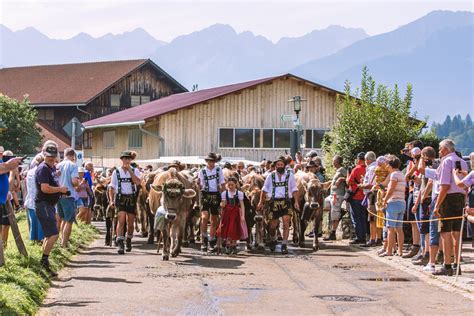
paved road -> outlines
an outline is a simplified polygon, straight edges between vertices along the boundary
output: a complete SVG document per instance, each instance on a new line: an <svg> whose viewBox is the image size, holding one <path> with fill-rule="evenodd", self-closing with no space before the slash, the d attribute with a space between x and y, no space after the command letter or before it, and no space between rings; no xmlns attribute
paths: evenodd
<svg viewBox="0 0 474 316"><path fill-rule="evenodd" d="M383 313L387 315L422 314L467 314L474 310L474 302L467 297L447 291L369 257L342 244L327 244L315 255L308 249L290 249L290 255L284 256L267 252L263 254L248 254L244 252L232 257L224 256L201 256L196 249L184 248L184 253L179 258L170 258L170 262L162 262L154 247L146 244L144 239L135 237L133 253L122 256L116 254L115 249L103 246L103 239L97 240L82 254L75 258L54 283L40 311L39 315L93 315L104 314L127 315L180 314L198 315L209 314L368 314Z"/></svg>

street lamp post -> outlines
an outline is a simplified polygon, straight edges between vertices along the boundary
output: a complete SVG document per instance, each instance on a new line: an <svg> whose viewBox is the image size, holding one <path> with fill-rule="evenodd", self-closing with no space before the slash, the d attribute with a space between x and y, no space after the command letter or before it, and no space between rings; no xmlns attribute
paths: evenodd
<svg viewBox="0 0 474 316"><path fill-rule="evenodd" d="M300 119L299 114L302 109L302 102L307 101L300 96L295 96L287 101L293 104L293 108L296 115L296 119L294 122L295 127L290 133L290 150L292 158L296 160L296 152L301 151L301 140L302 132Z"/></svg>

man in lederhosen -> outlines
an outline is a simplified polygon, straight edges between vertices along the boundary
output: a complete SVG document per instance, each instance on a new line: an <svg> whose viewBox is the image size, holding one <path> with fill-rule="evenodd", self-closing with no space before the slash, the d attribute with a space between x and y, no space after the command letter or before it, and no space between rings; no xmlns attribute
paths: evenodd
<svg viewBox="0 0 474 316"><path fill-rule="evenodd" d="M295 209L299 209L299 202L298 191L294 175L291 170L285 168L286 162L285 157L281 156L274 161L276 170L269 174L266 179L263 188L258 208L260 211L265 205L266 209L266 218L269 225L270 239L269 247L271 251L275 250L277 243L277 239L276 230L278 226L280 217L282 218L283 224L283 239L281 249L281 254L287 254L288 252L287 247L288 243L290 219L291 200L294 199L294 205Z"/></svg>
<svg viewBox="0 0 474 316"><path fill-rule="evenodd" d="M212 252L213 251L217 250L216 245L217 241L216 236L216 232L218 224L218 218L221 199L221 193L224 189L225 180L222 169L218 166L216 166L216 162L220 161L220 157L211 151L205 159L207 166L201 169L198 174L201 193L201 231L202 237L201 250L206 253L208 249L208 242ZM209 217L211 222L210 233L210 239L208 236L207 228Z"/></svg>
<svg viewBox="0 0 474 316"><path fill-rule="evenodd" d="M140 172L138 168L134 168L130 165L133 159L133 154L129 151L124 151L121 155L122 166L116 169L111 176L111 182L109 186L109 204L111 207L115 207L117 216L117 236L118 254L124 254L124 230L125 222L127 222L126 252L130 252L132 248L131 241L133 234L137 200L137 187L140 183Z"/></svg>

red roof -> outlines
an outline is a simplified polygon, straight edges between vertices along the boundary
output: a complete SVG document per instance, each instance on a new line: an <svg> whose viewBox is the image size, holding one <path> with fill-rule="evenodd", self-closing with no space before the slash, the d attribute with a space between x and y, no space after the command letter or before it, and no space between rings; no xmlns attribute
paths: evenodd
<svg viewBox="0 0 474 316"><path fill-rule="evenodd" d="M0 69L0 92L12 98L21 100L25 94L29 95L31 103L35 105L44 104L85 104L89 102L98 95L129 73L149 62L175 84L178 86L180 91L188 91L178 83L165 72L150 60L146 59L133 60L114 61L68 64L35 66L8 68Z"/></svg>
<svg viewBox="0 0 474 316"><path fill-rule="evenodd" d="M67 138L58 132L51 129L45 124L41 123L43 122L38 121L35 125L41 129L41 131L42 141L40 147L40 149L47 140L51 140L57 143L58 145L58 149L61 153L62 152L67 148L71 147L70 142Z"/></svg>
<svg viewBox="0 0 474 316"><path fill-rule="evenodd" d="M89 127L113 124L123 124L136 122L140 122L171 112L229 94L283 77L287 76L295 78L299 80L303 80L315 85L320 86L316 84L290 74L289 74L229 85L193 92L182 93L176 94L118 112L91 120L82 124ZM322 87L326 89L340 93L334 90L321 86Z"/></svg>

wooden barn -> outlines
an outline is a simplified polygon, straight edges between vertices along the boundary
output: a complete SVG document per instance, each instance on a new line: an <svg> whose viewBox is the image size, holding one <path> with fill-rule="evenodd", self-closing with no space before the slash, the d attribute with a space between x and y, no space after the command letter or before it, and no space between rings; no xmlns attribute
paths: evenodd
<svg viewBox="0 0 474 316"><path fill-rule="evenodd" d="M65 139L70 143L62 127L75 116L82 122L127 109L177 93L186 92L185 88L152 61L148 59L135 60L114 61L68 64L6 68L0 69L0 93L16 99L22 99L27 94L31 103L38 111L39 126L46 129L43 134L48 135L55 133L58 139ZM90 148L91 133L87 132L83 136L83 144L85 148ZM76 144L82 144L81 138Z"/></svg>
<svg viewBox="0 0 474 316"><path fill-rule="evenodd" d="M101 157L101 161L106 167L118 164L118 157L120 152L128 149L137 151L139 159L151 159L163 156L203 156L212 151L219 153L226 157L241 157L251 160L271 159L290 149L290 130L294 128L293 122L281 120L282 114L293 114L293 106L288 100L295 96L301 96L304 100L300 116L304 132L305 151L320 148L323 135L333 124L336 118L336 96L339 92L318 84L290 74L192 92L180 93L129 109L85 122L86 130L92 132L92 147L85 151L85 156Z"/></svg>

